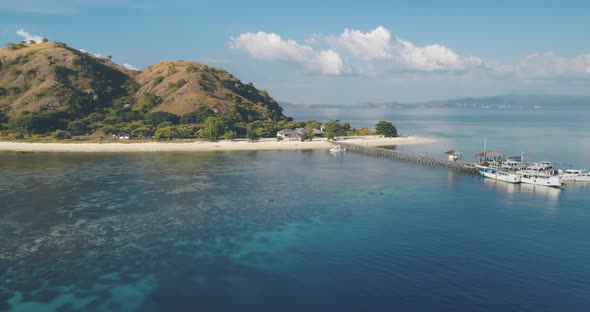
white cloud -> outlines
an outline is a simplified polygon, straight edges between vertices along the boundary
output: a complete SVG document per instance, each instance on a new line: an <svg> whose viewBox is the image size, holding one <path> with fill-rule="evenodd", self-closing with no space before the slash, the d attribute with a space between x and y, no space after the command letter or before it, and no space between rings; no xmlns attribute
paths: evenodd
<svg viewBox="0 0 590 312"><path fill-rule="evenodd" d="M442 45L436 44L431 44L421 47L417 47L411 42L402 40L398 38L396 47L397 53L397 61L408 69L412 70L432 72L433 71L460 71L465 70L470 66L480 66L483 62L478 57L464 57L459 55L453 51Z"/></svg>
<svg viewBox="0 0 590 312"><path fill-rule="evenodd" d="M392 58L391 33L385 28L380 26L375 29L366 33L356 30L345 29L343 33L337 39L338 44L350 51L352 55L363 60L388 60Z"/></svg>
<svg viewBox="0 0 590 312"><path fill-rule="evenodd" d="M308 45L301 45L292 40L285 40L275 33L258 32L256 33L244 33L235 38L231 38L230 46L234 48L246 51L253 57L261 60L274 61L286 61L300 64L306 68L309 72L316 72L325 75L341 75L347 70L342 59L338 53L332 50L328 50L316 51Z"/></svg>
<svg viewBox="0 0 590 312"><path fill-rule="evenodd" d="M139 69L127 63L123 64L123 67L129 70L131 70L138 71Z"/></svg>
<svg viewBox="0 0 590 312"><path fill-rule="evenodd" d="M321 34L317 34L313 33L312 36L304 40L304 43L308 45L314 45L324 40L324 38Z"/></svg>
<svg viewBox="0 0 590 312"><path fill-rule="evenodd" d="M342 55L348 56L347 63L352 65L355 73L361 75L370 75L398 73L411 74L420 77L430 73L464 74L468 80L473 77L503 79L511 78L524 80L545 79L590 79L590 53L569 58L560 56L551 52L527 55L515 64L502 64L489 60L485 61L478 57L462 55L442 44L432 43L421 46L395 36L386 27L380 26L372 30L364 33L360 30L346 29L338 36L334 36L313 34L303 45L291 40L285 40L275 33L245 33L231 40L231 47L246 51L255 58L270 61L289 61L303 65L307 70L329 75L338 75L350 71L350 67L344 64ZM324 45L330 46L331 50L315 51L313 47Z"/></svg>
<svg viewBox="0 0 590 312"><path fill-rule="evenodd" d="M516 74L524 78L540 79L555 78L590 78L590 53L580 55L570 58L561 57L552 52L547 52L540 54L534 54L528 55L521 59L515 68Z"/></svg>
<svg viewBox="0 0 590 312"><path fill-rule="evenodd" d="M429 44L421 47L416 45L411 42L392 36L391 32L383 26L379 26L373 30L365 33L358 30L346 29L335 41L337 45L345 49L355 57L363 61L368 62L379 61L388 63L395 69L406 71L423 71L427 72L442 71L461 71L465 70L470 66L478 66L483 63L478 57L464 57L459 55L450 49L440 44Z"/></svg>
<svg viewBox="0 0 590 312"><path fill-rule="evenodd" d="M18 29L20 30L17 30L16 34L22 37L24 41L28 42L32 40L36 42L37 43L41 43L43 39L43 37L35 35L33 35L23 29Z"/></svg>

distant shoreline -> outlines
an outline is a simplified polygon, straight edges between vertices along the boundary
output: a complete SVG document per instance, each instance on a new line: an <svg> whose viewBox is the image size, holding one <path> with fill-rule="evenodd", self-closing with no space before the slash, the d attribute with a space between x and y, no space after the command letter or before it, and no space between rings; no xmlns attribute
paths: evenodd
<svg viewBox="0 0 590 312"><path fill-rule="evenodd" d="M90 152L94 153L107 152L200 152L223 151L253 151L286 150L326 149L333 146L333 144L324 139L315 139L312 141L303 142L299 141L276 141L276 139L262 139L255 142L244 140L229 141L225 140L214 142L205 141L185 142L181 143L167 142L127 143L37 143L15 142L0 142L0 152ZM412 145L419 144L426 144L435 142L435 138L425 137L408 137L386 138L378 136L368 136L364 137L346 137L341 140L346 142L374 146Z"/></svg>

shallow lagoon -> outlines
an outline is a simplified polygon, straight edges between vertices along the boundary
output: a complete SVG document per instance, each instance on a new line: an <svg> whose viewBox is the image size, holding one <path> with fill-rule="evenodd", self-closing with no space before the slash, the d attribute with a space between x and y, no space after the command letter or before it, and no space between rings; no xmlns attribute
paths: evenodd
<svg viewBox="0 0 590 312"><path fill-rule="evenodd" d="M585 310L590 301L590 185L571 185L563 191L526 185L510 185L452 171L346 153L334 157L324 150L308 151L246 152L225 153L60 154L8 153L0 156L0 310L29 311L89 311L251 310L270 311L331 310L352 311L431 310L526 311ZM483 143L482 134L498 149L518 153L523 138L534 145L534 155L574 166L590 165L587 156L590 151L589 131L583 113L570 114L566 124L542 119L522 125L519 118L473 112L440 113L406 112L390 116L347 118L357 127L382 119L393 119L401 132L438 136L440 140L435 145L402 147L436 155L450 146L471 154ZM505 139L511 133L515 140Z"/></svg>

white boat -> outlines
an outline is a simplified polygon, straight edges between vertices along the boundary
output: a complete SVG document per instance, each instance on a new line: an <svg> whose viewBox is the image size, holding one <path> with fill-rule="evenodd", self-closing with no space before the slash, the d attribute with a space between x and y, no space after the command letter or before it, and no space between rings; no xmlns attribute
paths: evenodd
<svg viewBox="0 0 590 312"><path fill-rule="evenodd" d="M329 150L332 153L337 153L346 151L347 150L339 145L337 145L333 147Z"/></svg>
<svg viewBox="0 0 590 312"><path fill-rule="evenodd" d="M553 169L552 163L548 161L543 161L539 162L536 162L529 165L526 169L526 170L541 171L545 171Z"/></svg>
<svg viewBox="0 0 590 312"><path fill-rule="evenodd" d="M564 170L559 170L559 174L561 178L562 182L571 182L575 181L576 178L584 174L585 172L584 170L574 169L568 169Z"/></svg>
<svg viewBox="0 0 590 312"><path fill-rule="evenodd" d="M530 164L524 161L524 152L519 156L517 156L509 157L505 160L501 162L500 168L507 170L518 171L526 169Z"/></svg>
<svg viewBox="0 0 590 312"><path fill-rule="evenodd" d="M579 176L575 178L575 182L590 182L590 173L588 172L584 172L579 175Z"/></svg>
<svg viewBox="0 0 590 312"><path fill-rule="evenodd" d="M489 168L482 168L482 170L479 170L480 175L484 176L484 177L510 183L521 183L521 176L517 174L511 172L499 170L492 168L487 167Z"/></svg>
<svg viewBox="0 0 590 312"><path fill-rule="evenodd" d="M511 158L510 158L500 164L502 169L511 170L517 171L525 169L529 166L529 164L525 162L516 160Z"/></svg>
<svg viewBox="0 0 590 312"><path fill-rule="evenodd" d="M531 170L527 168L526 170L520 171L518 173L521 177L521 182L524 183L554 187L561 187L562 185L561 179L556 170Z"/></svg>

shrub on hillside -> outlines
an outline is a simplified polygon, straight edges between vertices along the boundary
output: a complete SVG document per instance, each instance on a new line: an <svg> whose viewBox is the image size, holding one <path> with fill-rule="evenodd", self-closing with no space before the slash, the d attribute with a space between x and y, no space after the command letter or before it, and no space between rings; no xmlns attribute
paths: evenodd
<svg viewBox="0 0 590 312"><path fill-rule="evenodd" d="M70 139L72 138L72 134L71 136L70 132L63 130L57 130L52 133L52 137L55 139L60 140Z"/></svg>

